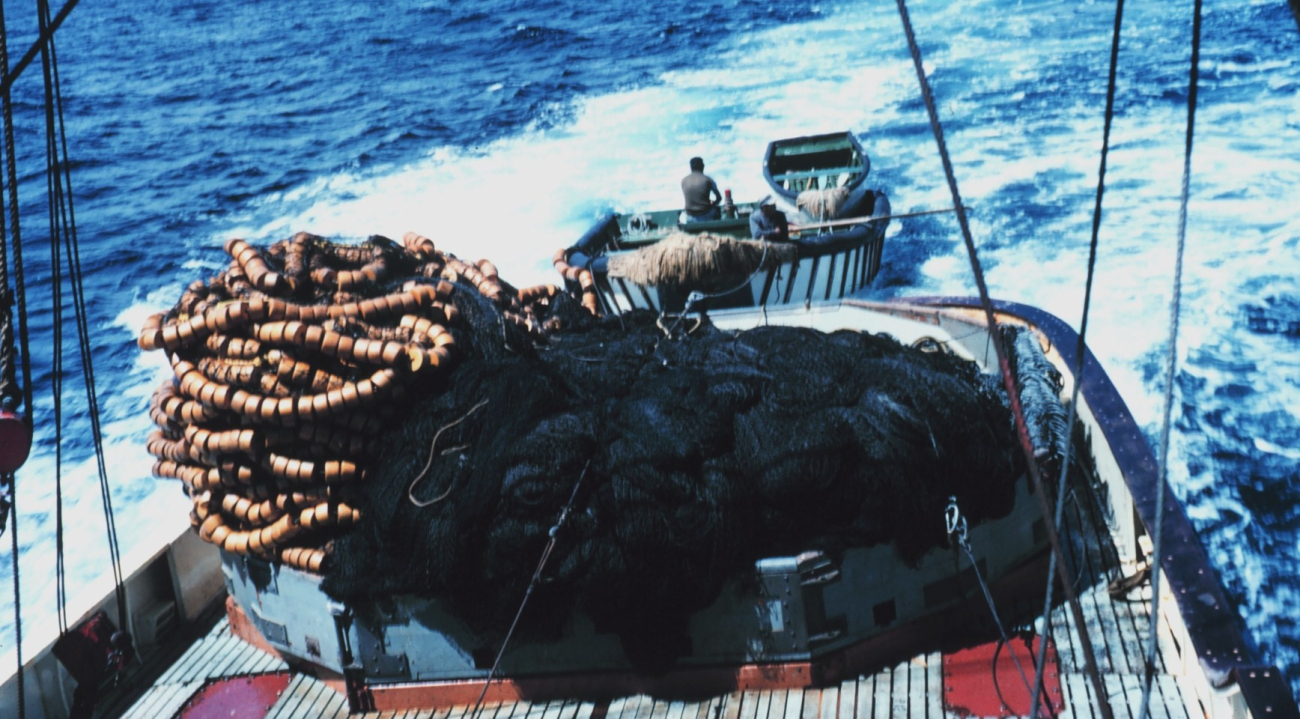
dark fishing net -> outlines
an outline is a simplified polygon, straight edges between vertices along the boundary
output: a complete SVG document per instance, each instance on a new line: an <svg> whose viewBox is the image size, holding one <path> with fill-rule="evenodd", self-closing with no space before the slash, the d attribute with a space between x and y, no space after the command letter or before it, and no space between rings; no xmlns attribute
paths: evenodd
<svg viewBox="0 0 1300 719"><path fill-rule="evenodd" d="M1002 328L1005 346L1010 347L1009 362L1018 383L1018 392L1023 406L1026 426L1033 444L1038 450L1039 457L1058 466L1065 453L1068 419L1065 406L1058 400L1064 384L1061 374L1046 358L1039 347L1037 338L1031 333L1010 326Z"/></svg>
<svg viewBox="0 0 1300 719"><path fill-rule="evenodd" d="M758 558L817 549L837 554L847 547L893 542L901 561L914 562L928 550L945 544L943 510L952 494L973 523L1009 513L1023 464L1004 395L972 364L943 353L927 353L878 335L767 326L735 335L705 324L685 339L667 340L651 315L633 314L580 326L576 303L566 330L538 350L501 323L490 305L466 293L458 345L469 349L445 384L428 388L387 442L368 480L365 521L337 543L325 590L354 603L395 593L437 597L488 641L502 637L523 597L553 525L581 477L577 500L520 630L537 638L560 629L573 607L593 617L599 628L619 632L631 656L670 653L690 614L714 602L726 581L749 571Z"/></svg>

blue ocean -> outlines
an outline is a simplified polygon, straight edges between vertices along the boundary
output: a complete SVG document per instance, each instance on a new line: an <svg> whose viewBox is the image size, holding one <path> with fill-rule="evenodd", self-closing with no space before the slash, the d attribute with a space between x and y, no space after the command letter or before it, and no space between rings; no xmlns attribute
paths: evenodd
<svg viewBox="0 0 1300 719"><path fill-rule="evenodd" d="M676 207L689 157L704 156L708 173L742 202L765 194L760 158L771 139L847 129L856 132L873 159L871 182L888 192L896 213L950 207L951 201L894 3L859 0L682 1L402 0L379 4L322 0L81 2L56 37L96 382L123 555L139 558L187 523L188 504L178 482L153 479L145 446L148 396L168 372L162 353L141 354L134 343L145 316L172 306L185 285L224 266L223 241L238 236L263 245L301 230L346 240L416 231L464 258L490 258L515 286L558 281L549 260L604 212ZM1208 0L1205 11L1175 398L1171 479L1264 658L1282 665L1300 690L1300 259L1300 34L1286 0ZM1101 140L1114 5L1090 0L914 0L909 6L993 296L1038 306L1079 327ZM1126 7L1114 124L1088 340L1153 443L1159 435L1178 222L1192 30L1192 1L1142 1ZM14 84L26 280L31 311L37 445L17 478L23 623L28 654L54 635L55 447L51 393L54 322L66 326L62 471L71 611L107 591L108 556L69 297L57 317L52 302L40 61ZM892 223L881 274L866 294L873 299L976 293L960 233L952 215L931 215ZM5 2L11 60L36 37L35 9ZM13 601L0 590L0 654L13 651ZM8 536L0 544L0 588L11 586Z"/></svg>

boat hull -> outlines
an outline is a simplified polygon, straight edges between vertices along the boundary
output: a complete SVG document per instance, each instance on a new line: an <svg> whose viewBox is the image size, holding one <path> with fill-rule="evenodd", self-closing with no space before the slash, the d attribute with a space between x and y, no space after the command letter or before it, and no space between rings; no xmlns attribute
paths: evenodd
<svg viewBox="0 0 1300 719"><path fill-rule="evenodd" d="M748 574L732 579L712 605L692 616L681 646L686 653L653 668L630 656L616 634L602 629L578 611L572 613L559 640L512 642L498 672L537 698L549 685L571 694L575 684L592 688L607 685L603 693L624 692L628 682L642 682L664 691L727 691L737 687L806 686L815 681L831 681L881 664L900 652L915 653L914 643L957 616L960 622L971 619L966 602L981 578L998 587L1043 556L1047 547L1036 504L1022 477L1011 514L970 528L979 577L964 557L958 562L954 549L932 549L913 567L900 562L892 545L848 549L838 559L816 552L761 559ZM331 600L321 589L321 576L246 556L221 552L227 588L238 611L231 623L285 656L375 687L416 682L453 687L486 680L499 642L474 632L434 599L401 595L382 602L348 605Z"/></svg>
<svg viewBox="0 0 1300 719"><path fill-rule="evenodd" d="M868 641L914 633L918 624L939 622L946 613L971 614L967 603L982 581L997 584L1045 551L1046 535L1027 478L1006 477L1009 501L998 516L970 526L970 555L958 552L957 546L935 547L906 563L892 542L847 548L833 554L816 551L757 559L748 570L723 578L721 592L706 606L669 631L622 632L575 608L549 632L525 624L499 665L502 675L517 681L545 676L654 675L667 671L722 677L733 684L751 668L808 664L802 680L833 671L858 671L887 659L865 648ZM348 674L363 684L483 681L492 667L506 627L494 626L480 632L454 616L440 598L401 596L344 604L325 595L321 577L249 556L222 553L228 590L254 630L280 653L339 674ZM761 326L765 320L752 310L726 314L738 330ZM842 326L817 329L862 329L866 314L847 308L841 317ZM653 610L639 610L643 614L625 618L633 626L657 626ZM938 534L947 518L940 504L929 519ZM780 314L781 319L816 319L815 311Z"/></svg>
<svg viewBox="0 0 1300 719"><path fill-rule="evenodd" d="M770 143L765 153L763 167L765 180L775 193L790 204L794 204L799 194L804 191L843 188L849 192L842 216L850 216L851 210L863 197L862 184L870 170L870 158L852 132L837 132L818 135L778 140Z"/></svg>
<svg viewBox="0 0 1300 719"><path fill-rule="evenodd" d="M889 222L885 219L819 232L802 233L792 243L796 249L794 259L757 270L730 290L702 292L691 305L691 309L764 308L839 300L850 296L871 285L881 268L885 235ZM636 232L636 219L663 215L672 216L671 211L652 215L605 215L564 256L569 265L590 270L600 307L607 314L639 309L673 313L685 310L694 288L677 285L646 286L609 273L609 257L620 253L633 252L666 236L657 222L646 232ZM707 232L718 236L749 239L747 213L753 206L741 206L739 219L686 224L678 229L689 232ZM871 217L888 217L890 209L886 196L877 190L873 192ZM568 290L582 292L580 284L573 279Z"/></svg>

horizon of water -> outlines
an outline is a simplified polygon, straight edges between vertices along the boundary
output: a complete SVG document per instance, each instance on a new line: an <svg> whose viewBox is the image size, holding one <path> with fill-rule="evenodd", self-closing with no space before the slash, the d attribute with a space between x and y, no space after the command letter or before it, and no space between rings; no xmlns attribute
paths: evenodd
<svg viewBox="0 0 1300 719"><path fill-rule="evenodd" d="M379 12L351 3L128 2L78 7L57 37L96 371L119 534L124 548L146 547L189 509L177 483L149 478L147 397L168 371L162 353L140 354L133 343L144 316L172 305L185 285L225 264L221 243L232 235L265 244L300 230L347 239L419 231L463 258L490 258L517 286L557 280L548 262L604 212L676 206L687 157L702 155L711 174L740 201L763 195L761 156L771 139L845 129L855 131L874 161L870 183L886 189L898 213L952 205L895 8L871 2L584 4L556 2L400 2ZM1294 208L1300 173L1300 38L1284 0L1206 4L1175 396L1170 478L1264 658L1283 667L1300 688L1300 582L1294 570L1300 554L1300 352L1300 215ZM976 0L950 4L932 0L909 5L992 296L1038 306L1078 328L1101 138L1113 4ZM1182 167L1192 2L1127 5L1089 342L1150 440L1159 432ZM976 294L968 260L951 216L931 216L893 222L871 298ZM49 398L36 404L37 442L18 479L24 624L52 625L53 470ZM38 63L15 87L25 228L37 393L49 386L48 244L43 227ZM74 373L68 378L64 458L71 595L108 568L83 393ZM0 598L0 652L12 648L12 597ZM8 585L8 539L0 563Z"/></svg>

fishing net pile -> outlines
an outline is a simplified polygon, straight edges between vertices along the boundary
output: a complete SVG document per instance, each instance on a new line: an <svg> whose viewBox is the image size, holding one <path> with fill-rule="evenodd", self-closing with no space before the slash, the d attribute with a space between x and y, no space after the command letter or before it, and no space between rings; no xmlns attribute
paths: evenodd
<svg viewBox="0 0 1300 719"><path fill-rule="evenodd" d="M430 239L411 233L399 244L377 235L361 245L336 244L304 232L263 250L237 239L225 244L231 264L208 281L194 281L169 312L149 317L138 341L143 350L165 350L174 374L155 391L149 412L157 428L146 441L157 476L181 479L194 503L192 520L202 538L232 552L255 555L317 572L325 566L333 538L361 520L364 480L386 427L400 414L403 398L431 391L446 377L460 351L455 329L462 316L491 306L497 346L512 337L525 345L559 322L554 285L518 290L501 280L491 262L468 263L436 249ZM472 294L478 305L463 314L455 298Z"/></svg>
<svg viewBox="0 0 1300 719"><path fill-rule="evenodd" d="M446 391L418 406L389 438L368 482L367 522L336 543L335 561L322 587L340 600L361 602L398 593L436 597L491 645L508 628L553 531L556 545L519 629L539 640L562 627L575 607L594 620L598 631L617 632L630 658L654 662L679 652L690 614L714 602L728 580L752 576L755 559L817 549L836 554L849 547L892 542L904 563L946 543L942 513L951 494L973 522L1010 512L1021 461L1004 396L973 364L942 353L926 353L880 335L766 326L735 335L703 323L688 336L667 337L656 315L634 313L554 334L538 351L462 361ZM568 519L557 531L552 529L573 497ZM490 335L491 324L471 333Z"/></svg>
<svg viewBox="0 0 1300 719"><path fill-rule="evenodd" d="M207 281L193 283L170 312L150 318L139 339L142 348L167 352L174 371L153 399L155 474L181 479L194 502L193 521L201 537L225 549L324 573L324 590L344 601L363 602L403 593L435 598L490 642L508 628L551 535L555 549L528 606L523 632L539 636L563 626L575 607L621 638L631 658L671 655L691 613L714 602L726 582L752 574L753 561L766 556L891 543L905 563L946 542L942 513L951 494L972 522L1007 514L1022 464L1004 394L975 365L942 352L926 352L881 335L776 327L726 333L699 319L668 320L646 313L598 318L588 292L578 299L549 285L516 291L487 262L465 263L416 234L399 244L378 236L352 247L302 233L263 250L236 239L227 244L230 266ZM557 519L567 506L570 518L556 531ZM591 277L571 272L585 291Z"/></svg>

